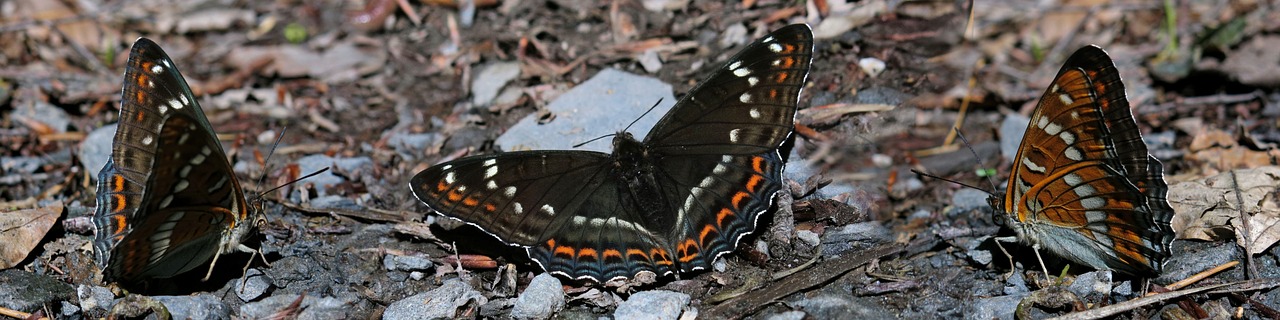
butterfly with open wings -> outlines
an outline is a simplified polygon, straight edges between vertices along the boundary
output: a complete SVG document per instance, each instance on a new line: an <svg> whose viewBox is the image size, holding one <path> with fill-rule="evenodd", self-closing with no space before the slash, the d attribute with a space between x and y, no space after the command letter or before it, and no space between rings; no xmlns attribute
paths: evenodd
<svg viewBox="0 0 1280 320"><path fill-rule="evenodd" d="M418 199L437 212L473 224L508 244L525 247L530 257L548 272L572 279L605 281L630 278L646 270L662 276L705 269L719 257L733 250L741 238L755 230L757 218L772 206L775 195L783 188L783 161L778 149L791 134L799 96L809 71L814 42L808 25L785 26L751 43L682 98L640 142L624 131L614 137L612 154L583 151L525 151L470 157L432 166L411 179L411 189Z"/></svg>

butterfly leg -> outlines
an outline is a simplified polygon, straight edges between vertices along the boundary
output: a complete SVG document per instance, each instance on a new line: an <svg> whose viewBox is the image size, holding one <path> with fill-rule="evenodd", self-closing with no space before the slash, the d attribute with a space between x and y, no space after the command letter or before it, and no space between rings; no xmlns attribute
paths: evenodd
<svg viewBox="0 0 1280 320"><path fill-rule="evenodd" d="M272 265L265 259L265 255L258 249L254 248L250 248L242 244L237 247L238 250L243 251L247 251L251 253L251 257L250 258L242 270L242 281L240 284L240 293L242 293L247 283L247 279L249 278L247 271L252 264L254 257L259 257L269 268Z"/></svg>
<svg viewBox="0 0 1280 320"><path fill-rule="evenodd" d="M995 237L994 239L998 249L1003 253L1008 260L1011 269L1004 275L1005 281L1012 277L1016 269L1013 259L1012 255L1003 247L1002 242L1007 242L1011 243L1017 241L1016 237Z"/></svg>
<svg viewBox="0 0 1280 320"><path fill-rule="evenodd" d="M208 269L205 277L200 281L206 282L210 279L212 272L217 261L223 253L224 251L220 245L218 250L213 256L212 260Z"/></svg>
<svg viewBox="0 0 1280 320"><path fill-rule="evenodd" d="M1047 268L1044 263L1040 253L1041 248L1039 244L1034 244L1032 247L1037 257L1039 263L1046 278L1046 283L1052 283L1052 279L1050 278L1050 274L1047 270Z"/></svg>

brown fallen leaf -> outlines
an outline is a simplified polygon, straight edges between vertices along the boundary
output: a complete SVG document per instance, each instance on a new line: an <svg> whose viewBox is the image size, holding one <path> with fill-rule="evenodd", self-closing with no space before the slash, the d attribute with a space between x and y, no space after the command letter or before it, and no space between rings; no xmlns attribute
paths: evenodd
<svg viewBox="0 0 1280 320"><path fill-rule="evenodd" d="M1273 192L1280 187L1280 167L1268 166L1259 168L1234 170L1236 180L1233 185L1231 171L1200 180L1179 183L1170 187L1168 199L1175 212L1172 224L1180 239L1219 240L1235 238L1241 246L1245 247L1242 235L1235 230L1246 230L1241 222L1241 209L1248 217L1252 248L1247 248L1250 253L1261 253L1280 240L1280 209ZM1237 202L1237 186L1241 200ZM1242 209L1238 202L1244 203Z"/></svg>
<svg viewBox="0 0 1280 320"><path fill-rule="evenodd" d="M1280 159L1280 149L1256 150L1243 146L1238 143L1242 138L1246 138L1248 134L1233 134L1225 130L1213 129L1204 129L1193 135L1193 140L1188 148L1189 152L1187 158L1202 163L1201 168L1204 172L1215 173L1226 168L1254 168L1269 165Z"/></svg>
<svg viewBox="0 0 1280 320"><path fill-rule="evenodd" d="M15 266L26 258L51 228L62 213L63 209L62 203L51 206L0 213L0 269L6 269Z"/></svg>

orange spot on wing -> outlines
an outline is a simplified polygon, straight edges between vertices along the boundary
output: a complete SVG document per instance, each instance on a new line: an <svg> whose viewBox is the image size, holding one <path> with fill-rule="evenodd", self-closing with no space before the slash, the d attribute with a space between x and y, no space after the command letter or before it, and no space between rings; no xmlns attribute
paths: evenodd
<svg viewBox="0 0 1280 320"><path fill-rule="evenodd" d="M114 220L116 228L113 234L117 234L121 237L123 237L123 233L125 230L127 219L122 215L116 215L111 217Z"/></svg>
<svg viewBox="0 0 1280 320"><path fill-rule="evenodd" d="M621 260L622 258L622 253L619 251L615 249L608 249L604 250L602 255L605 260L607 260L611 258L613 258Z"/></svg>
<svg viewBox="0 0 1280 320"><path fill-rule="evenodd" d="M781 72L777 74L775 78L775 83L782 83L786 82L789 77L789 74L785 72Z"/></svg>
<svg viewBox="0 0 1280 320"><path fill-rule="evenodd" d="M651 260L651 259L643 250L635 249L627 249L626 251L626 255L629 256L638 256L643 258L646 260Z"/></svg>
<svg viewBox="0 0 1280 320"><path fill-rule="evenodd" d="M756 156L752 158L752 167L755 172L763 174L764 172L764 158L759 156Z"/></svg>
<svg viewBox="0 0 1280 320"><path fill-rule="evenodd" d="M728 217L735 215L733 211L727 208L722 208L717 214L716 222L718 226L724 227L723 220Z"/></svg>
<svg viewBox="0 0 1280 320"><path fill-rule="evenodd" d="M739 191L733 197L731 202L735 210L736 209L742 209L741 204L742 200L750 196L748 193Z"/></svg>
<svg viewBox="0 0 1280 320"><path fill-rule="evenodd" d="M445 181L441 181L437 184L436 188L438 192L442 192L448 189L449 185L444 182Z"/></svg>
<svg viewBox="0 0 1280 320"><path fill-rule="evenodd" d="M569 258L573 258L575 255L575 249L567 246L557 246L553 252L556 256L563 256Z"/></svg>
<svg viewBox="0 0 1280 320"><path fill-rule="evenodd" d="M658 265L674 265L674 262L670 260L668 253L664 250L660 248L654 248L650 250L650 256L655 258Z"/></svg>
<svg viewBox="0 0 1280 320"><path fill-rule="evenodd" d="M549 250L554 250L556 241L553 239L548 239L546 242L547 246Z"/></svg>
<svg viewBox="0 0 1280 320"><path fill-rule="evenodd" d="M120 212L124 210L128 204L126 197L122 194L113 194L112 196L113 200L112 204L114 204L112 211L114 213ZM119 218L123 218L122 216Z"/></svg>
<svg viewBox="0 0 1280 320"><path fill-rule="evenodd" d="M579 249L577 256L580 258L585 257L589 257L593 260L598 260L597 254L597 250L590 248L584 248L580 250Z"/></svg>
<svg viewBox="0 0 1280 320"><path fill-rule="evenodd" d="M455 190L451 190L447 195L447 200L451 202L456 202L462 200L462 194L458 192Z"/></svg>
<svg viewBox="0 0 1280 320"><path fill-rule="evenodd" d="M706 238L713 233L718 233L714 226L708 224L704 226L699 235L699 242L704 245L707 243Z"/></svg>
<svg viewBox="0 0 1280 320"><path fill-rule="evenodd" d="M118 193L124 191L125 181L122 175L118 174L114 174L111 178L110 184L112 188L112 192Z"/></svg>
<svg viewBox="0 0 1280 320"><path fill-rule="evenodd" d="M788 69L793 67L795 63L795 59L788 57L780 59L782 60L781 66L784 68L788 68ZM786 52L789 52L794 51L794 47L790 46L787 46L787 48Z"/></svg>
<svg viewBox="0 0 1280 320"><path fill-rule="evenodd" d="M692 238L687 239L678 246L679 260L683 263L687 263L697 258L699 255L697 244Z"/></svg>
<svg viewBox="0 0 1280 320"><path fill-rule="evenodd" d="M747 190L751 192L756 192L756 188L760 185L763 180L763 177L759 175L752 175L747 184Z"/></svg>
<svg viewBox="0 0 1280 320"><path fill-rule="evenodd" d="M474 207L479 204L479 200L473 197L468 197L463 200L463 204L466 206L470 207Z"/></svg>
<svg viewBox="0 0 1280 320"><path fill-rule="evenodd" d="M486 211L491 212L495 212L496 210L496 206L490 203L487 203L483 206Z"/></svg>

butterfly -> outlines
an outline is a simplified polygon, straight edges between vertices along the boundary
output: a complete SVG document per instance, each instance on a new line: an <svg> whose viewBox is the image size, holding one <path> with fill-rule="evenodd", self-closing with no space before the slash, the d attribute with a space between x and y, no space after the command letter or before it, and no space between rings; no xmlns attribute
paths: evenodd
<svg viewBox="0 0 1280 320"><path fill-rule="evenodd" d="M1159 274L1166 259L1171 256L1170 245L1174 237L1170 222L1174 213L1166 198L1168 190L1160 161L1149 154L1131 112L1119 73L1107 53L1096 46L1087 46L1078 50L1068 58L1050 86L1039 100L1018 150L1004 197L992 196L987 200L996 210L996 221L1012 228L1020 240L1037 248L1044 248L1064 258L1100 270L1113 270L1136 276L1155 276Z"/></svg>
<svg viewBox="0 0 1280 320"><path fill-rule="evenodd" d="M157 44L146 38L140 38L133 44L126 67L118 126L113 142L110 159L98 174L97 196L98 206L92 219L95 231L93 246L96 260L106 281L131 283L151 278L169 278L193 269L212 259L210 271L218 256L234 251L254 251L242 244L265 219L256 203L247 202L222 146L188 85L170 58Z"/></svg>
<svg viewBox="0 0 1280 320"><path fill-rule="evenodd" d="M604 281L627 279L647 270L662 276L705 269L719 257L733 250L741 238L755 229L757 217L770 208L783 185L782 174L784 163L778 149L791 134L799 96L809 71L813 50L813 36L807 24L785 26L751 43L677 102L641 142L625 131L614 136L612 153L560 150L512 152L464 158L427 168L411 178L411 189L415 196L433 210L476 226L508 244L524 247L531 258L547 272L575 280Z"/></svg>

